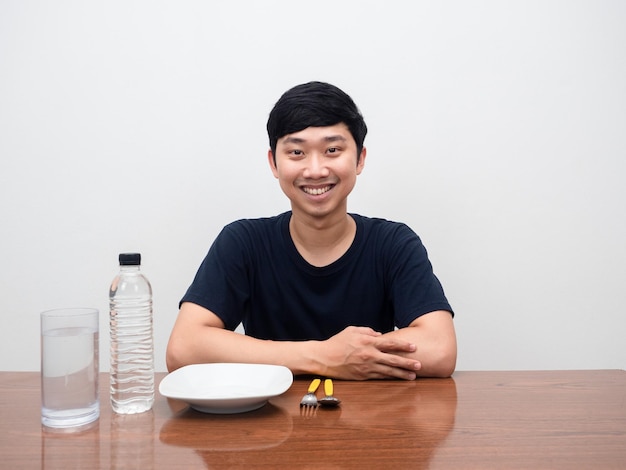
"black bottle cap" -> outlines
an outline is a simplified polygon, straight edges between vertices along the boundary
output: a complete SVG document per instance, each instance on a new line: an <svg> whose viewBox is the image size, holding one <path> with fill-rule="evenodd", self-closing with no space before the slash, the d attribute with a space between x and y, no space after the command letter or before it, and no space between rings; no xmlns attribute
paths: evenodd
<svg viewBox="0 0 626 470"><path fill-rule="evenodd" d="M141 254L139 253L122 253L120 254L119 255L119 264L123 266L130 265L140 265L141 263Z"/></svg>

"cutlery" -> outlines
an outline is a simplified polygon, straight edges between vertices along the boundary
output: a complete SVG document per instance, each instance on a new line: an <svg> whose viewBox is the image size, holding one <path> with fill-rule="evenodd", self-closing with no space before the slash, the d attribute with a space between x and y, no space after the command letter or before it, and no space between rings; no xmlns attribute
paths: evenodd
<svg viewBox="0 0 626 470"><path fill-rule="evenodd" d="M303 397L300 403L300 407L314 407L314 408L318 406L318 401L315 395L315 393L321 383L321 379L316 378L310 384L306 394Z"/></svg>
<svg viewBox="0 0 626 470"><path fill-rule="evenodd" d="M340 404L341 400L340 400L333 396L333 383L331 379L326 379L324 382L324 389L326 397L320 398L319 403L324 406L336 406Z"/></svg>

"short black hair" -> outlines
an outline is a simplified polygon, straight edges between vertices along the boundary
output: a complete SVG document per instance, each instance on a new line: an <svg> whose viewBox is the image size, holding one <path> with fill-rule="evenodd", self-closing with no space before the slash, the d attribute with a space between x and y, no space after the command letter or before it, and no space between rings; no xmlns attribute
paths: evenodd
<svg viewBox="0 0 626 470"><path fill-rule="evenodd" d="M336 86L323 82L314 81L298 85L285 92L276 103L269 116L267 124L267 129L270 146L275 160L277 141L283 136L303 130L309 127L325 127L345 123L352 135L357 145L357 159L360 156L367 130L363 117L352 98Z"/></svg>

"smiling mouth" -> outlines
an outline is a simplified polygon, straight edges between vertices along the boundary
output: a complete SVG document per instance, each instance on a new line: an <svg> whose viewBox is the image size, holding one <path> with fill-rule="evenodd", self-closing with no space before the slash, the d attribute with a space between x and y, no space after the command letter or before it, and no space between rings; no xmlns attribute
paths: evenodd
<svg viewBox="0 0 626 470"><path fill-rule="evenodd" d="M329 191L334 186L330 185L323 187L319 188L303 187L302 190L306 193L312 195L320 195L325 193Z"/></svg>

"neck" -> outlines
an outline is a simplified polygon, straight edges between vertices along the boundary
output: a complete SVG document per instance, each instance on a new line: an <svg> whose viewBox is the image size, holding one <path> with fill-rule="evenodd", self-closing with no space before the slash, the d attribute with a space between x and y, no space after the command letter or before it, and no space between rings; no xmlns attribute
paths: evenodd
<svg viewBox="0 0 626 470"><path fill-rule="evenodd" d="M353 242L356 231L356 224L353 218L346 213L339 217L331 219L302 219L292 213L289 225L290 234L295 245L301 255L306 261L315 266L325 266L339 259L348 249Z"/></svg>

